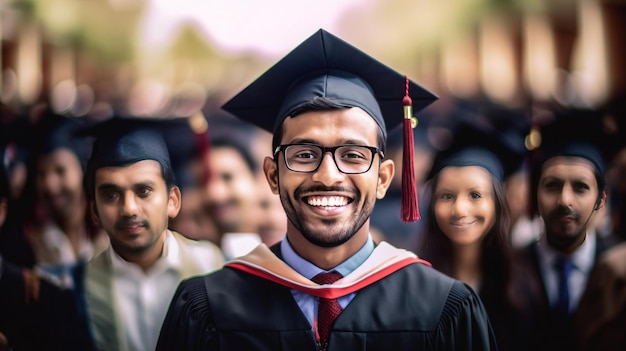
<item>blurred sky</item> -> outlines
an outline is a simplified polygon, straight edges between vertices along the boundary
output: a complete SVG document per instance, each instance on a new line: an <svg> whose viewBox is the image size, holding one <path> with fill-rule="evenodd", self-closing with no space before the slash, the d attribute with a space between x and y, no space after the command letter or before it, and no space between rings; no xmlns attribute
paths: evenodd
<svg viewBox="0 0 626 351"><path fill-rule="evenodd" d="M247 50L258 51L271 56L282 55L318 29L323 28L331 32L335 32L338 20L346 11L355 6L361 7L371 1L365 0L175 0L149 0L147 6L144 20L140 29L140 42L148 48L157 47L165 44L176 31L172 30L182 21L193 21L219 46L226 50Z"/></svg>

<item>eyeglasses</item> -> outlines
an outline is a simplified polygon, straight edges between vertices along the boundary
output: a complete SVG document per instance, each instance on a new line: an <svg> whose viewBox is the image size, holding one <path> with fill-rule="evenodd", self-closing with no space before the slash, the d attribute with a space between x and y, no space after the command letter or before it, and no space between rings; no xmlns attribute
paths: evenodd
<svg viewBox="0 0 626 351"><path fill-rule="evenodd" d="M315 172L319 167L326 153L330 152L337 167L342 173L349 174L359 174L368 172L372 165L375 153L383 157L383 152L378 148L370 146L358 145L341 145L333 147L325 147L314 144L300 143L302 144L291 144L279 145L274 152L275 157L282 150L284 157L284 161L288 169L292 171L306 173Z"/></svg>

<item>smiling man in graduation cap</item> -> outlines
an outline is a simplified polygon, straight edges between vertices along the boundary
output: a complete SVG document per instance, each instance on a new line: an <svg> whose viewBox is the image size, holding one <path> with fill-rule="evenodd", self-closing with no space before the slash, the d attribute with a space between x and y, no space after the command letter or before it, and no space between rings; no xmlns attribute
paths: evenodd
<svg viewBox="0 0 626 351"><path fill-rule="evenodd" d="M273 133L273 156L264 159L264 170L272 191L279 195L288 218L287 238L269 248L261 245L247 255L229 262L225 268L211 275L191 279L182 283L171 305L160 335L158 350L420 350L495 350L494 339L483 305L474 292L465 285L437 272L413 254L383 242L375 244L369 232L369 217L376 200L384 196L395 171L393 161L384 158L387 130L402 122L403 105L411 116L409 92L418 111L437 99L434 95L335 36L320 29L225 105L226 110ZM406 221L417 217L408 209Z"/></svg>

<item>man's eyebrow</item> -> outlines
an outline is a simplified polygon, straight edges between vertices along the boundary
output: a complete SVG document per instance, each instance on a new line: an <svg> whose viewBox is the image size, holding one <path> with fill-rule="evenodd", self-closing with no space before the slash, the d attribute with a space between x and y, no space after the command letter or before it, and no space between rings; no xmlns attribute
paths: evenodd
<svg viewBox="0 0 626 351"><path fill-rule="evenodd" d="M595 178L581 177L576 177L572 179L573 184L574 183L582 183L587 184L595 182Z"/></svg>
<svg viewBox="0 0 626 351"><path fill-rule="evenodd" d="M139 182L132 184L132 188L152 187L155 187L156 182L152 181L141 181L143 182Z"/></svg>
<svg viewBox="0 0 626 351"><path fill-rule="evenodd" d="M295 139L290 142L291 144L302 143L319 145L319 143L315 140L307 138L298 138L296 139Z"/></svg>
<svg viewBox="0 0 626 351"><path fill-rule="evenodd" d="M337 145L367 145L367 142L365 140L355 139L341 139ZM319 141L313 139L307 138L298 138L293 140L289 143L300 143L313 144L323 146Z"/></svg>
<svg viewBox="0 0 626 351"><path fill-rule="evenodd" d="M121 188L120 187L112 183L102 183L104 184L100 184L97 188L98 192L99 191L117 190Z"/></svg>

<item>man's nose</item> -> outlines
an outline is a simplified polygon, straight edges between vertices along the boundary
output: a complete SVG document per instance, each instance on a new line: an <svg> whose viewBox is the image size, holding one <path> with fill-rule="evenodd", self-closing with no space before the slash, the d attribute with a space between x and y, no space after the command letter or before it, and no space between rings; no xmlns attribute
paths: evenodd
<svg viewBox="0 0 626 351"><path fill-rule="evenodd" d="M560 195L558 199L560 205L564 207L568 207L572 206L573 198L574 198L573 194L573 190L571 186L567 185L562 188Z"/></svg>
<svg viewBox="0 0 626 351"><path fill-rule="evenodd" d="M136 197L133 195L124 195L122 202L121 211L122 211L122 215L129 216L136 215L138 210L138 206Z"/></svg>
<svg viewBox="0 0 626 351"><path fill-rule="evenodd" d="M333 156L329 151L322 156L321 162L318 168L313 174L313 180L324 184L328 186L332 185L343 180L344 174L340 171L333 158Z"/></svg>

